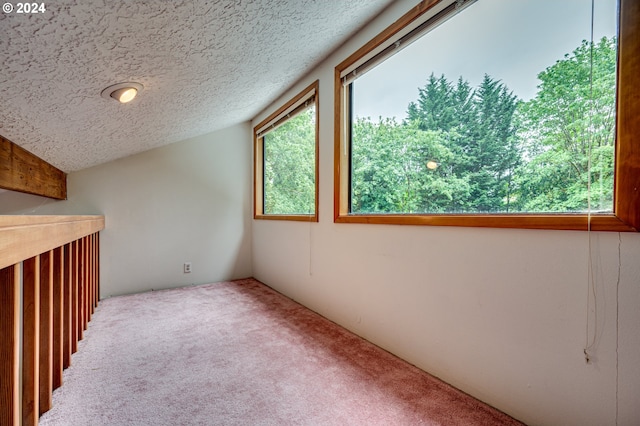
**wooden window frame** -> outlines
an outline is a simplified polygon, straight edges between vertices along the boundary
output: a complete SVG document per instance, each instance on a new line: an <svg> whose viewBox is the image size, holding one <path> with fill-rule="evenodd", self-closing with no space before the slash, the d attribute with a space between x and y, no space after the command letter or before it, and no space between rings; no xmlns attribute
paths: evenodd
<svg viewBox="0 0 640 426"><path fill-rule="evenodd" d="M316 80L292 98L281 107L253 128L254 148L254 219L263 220L279 220L313 222L318 222L319 194L319 80ZM315 197L314 213L309 214L264 214L264 159L263 155L264 141L264 136L258 136L258 131L270 122L276 119L286 111L293 107L297 102L308 97L311 92L315 92L314 98L315 112Z"/></svg>
<svg viewBox="0 0 640 426"><path fill-rule="evenodd" d="M640 2L633 0L619 0L618 69L615 163L614 192L614 213L542 214L350 214L349 209L349 169L350 155L348 143L348 124L345 116L349 93L341 80L341 73L438 4L439 0L424 0L342 62L335 67L334 154L334 223L361 223L505 228L610 231L640 232L640 51Z"/></svg>

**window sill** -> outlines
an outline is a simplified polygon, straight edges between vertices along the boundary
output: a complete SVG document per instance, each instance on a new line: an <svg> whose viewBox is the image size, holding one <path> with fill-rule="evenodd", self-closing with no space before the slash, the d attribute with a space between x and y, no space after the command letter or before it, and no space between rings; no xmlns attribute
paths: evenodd
<svg viewBox="0 0 640 426"><path fill-rule="evenodd" d="M318 222L318 218L317 215L254 215L254 220L267 220L290 221L313 222Z"/></svg>
<svg viewBox="0 0 640 426"><path fill-rule="evenodd" d="M395 224L402 225L447 226L472 227L507 228L563 230L578 230L585 231L589 229L589 216L585 214L545 214L541 215L523 214L497 214L493 215L449 214L436 215L404 214L351 214L349 215L336 215L334 222L339 223ZM638 231L624 222L613 214L591 214L591 231L634 232Z"/></svg>

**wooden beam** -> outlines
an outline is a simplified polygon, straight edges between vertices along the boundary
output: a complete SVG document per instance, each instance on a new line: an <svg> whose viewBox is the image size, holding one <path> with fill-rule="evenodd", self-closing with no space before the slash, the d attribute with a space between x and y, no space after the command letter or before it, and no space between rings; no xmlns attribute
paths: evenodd
<svg viewBox="0 0 640 426"><path fill-rule="evenodd" d="M62 200L67 199L66 173L60 170L5 138L0 135L0 188Z"/></svg>
<svg viewBox="0 0 640 426"><path fill-rule="evenodd" d="M20 398L19 375L19 362L20 314L19 310L20 304L20 263L0 270L0 379L0 425L7 426L16 426L20 424L19 402Z"/></svg>
<svg viewBox="0 0 640 426"><path fill-rule="evenodd" d="M22 426L37 426L39 417L39 335L40 327L39 323L40 307L40 257L36 256L23 261L23 359L22 370L23 374L22 381Z"/></svg>

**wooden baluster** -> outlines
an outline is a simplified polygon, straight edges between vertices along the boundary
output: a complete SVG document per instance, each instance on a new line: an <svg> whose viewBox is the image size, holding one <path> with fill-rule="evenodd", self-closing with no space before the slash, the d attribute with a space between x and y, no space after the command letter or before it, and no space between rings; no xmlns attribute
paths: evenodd
<svg viewBox="0 0 640 426"><path fill-rule="evenodd" d="M97 290L96 295L96 305L97 305L100 299L100 234L98 231L96 234L96 286Z"/></svg>
<svg viewBox="0 0 640 426"><path fill-rule="evenodd" d="M78 308L78 336L79 340L83 340L83 317L84 313L83 304L84 291L83 284L84 280L83 267L83 252L84 246L82 237L77 241L78 245Z"/></svg>
<svg viewBox="0 0 640 426"><path fill-rule="evenodd" d="M54 249L53 260L53 388L56 389L62 385L63 375L63 309L64 305L63 294L63 275L64 269L63 265L64 261L63 248L59 247Z"/></svg>
<svg viewBox="0 0 640 426"><path fill-rule="evenodd" d="M80 300L80 305L81 315L80 320L83 332L86 328L86 283L87 279L86 272L86 238L80 238L81 245L81 249L79 254L80 260L80 285L82 294Z"/></svg>
<svg viewBox="0 0 640 426"><path fill-rule="evenodd" d="M90 321L93 312L92 307L92 299L93 295L92 292L92 284L93 280L92 273L92 243L91 236L86 236L87 242L87 296L88 294L87 303L88 316L87 321Z"/></svg>
<svg viewBox="0 0 640 426"><path fill-rule="evenodd" d="M71 242L71 252L72 266L71 264L72 280L71 286L72 288L71 301L72 305L71 310L71 317L72 347L71 349L72 353L76 353L78 349L79 332L78 331L78 319L79 314L78 307L78 284L79 270L78 257L78 241Z"/></svg>
<svg viewBox="0 0 640 426"><path fill-rule="evenodd" d="M98 261L97 256L97 233L92 234L93 244L93 296L93 301L92 301L94 309L98 304L98 288L97 265Z"/></svg>
<svg viewBox="0 0 640 426"><path fill-rule="evenodd" d="M19 310L20 302L20 263L0 270L0 325L0 373L0 420L0 424L4 426L18 426L20 421L19 408L20 391L19 386L19 352L20 314Z"/></svg>
<svg viewBox="0 0 640 426"><path fill-rule="evenodd" d="M22 388L22 426L37 426L39 417L39 333L40 327L39 323L40 309L40 257L36 256L23 261L23 331Z"/></svg>
<svg viewBox="0 0 640 426"><path fill-rule="evenodd" d="M39 378L40 389L39 392L39 413L40 415L51 409L52 405L53 375L53 265L53 250L40 255L40 339Z"/></svg>
<svg viewBox="0 0 640 426"><path fill-rule="evenodd" d="M97 266L96 257L96 252L97 254L96 248L97 240L96 234L91 235L91 306L92 312L95 311L95 307L97 306L96 299L97 284L96 271Z"/></svg>
<svg viewBox="0 0 640 426"><path fill-rule="evenodd" d="M91 309L90 305L91 291L91 285L90 262L90 251L91 249L89 236L84 237L85 241L85 268L84 266L85 280L85 330L87 329L88 323L91 319Z"/></svg>
<svg viewBox="0 0 640 426"><path fill-rule="evenodd" d="M63 368L66 369L71 365L72 341L72 337L71 327L72 321L71 316L72 308L72 304L71 300L72 296L72 267L71 244L67 244L63 247L64 257L63 286Z"/></svg>
<svg viewBox="0 0 640 426"><path fill-rule="evenodd" d="M71 354L78 349L78 343L99 301L99 266L98 231L60 247L23 261L26 256L46 250L52 245L48 239L57 240L56 244L62 244L81 234L76 226L70 227L66 218L54 222L62 227L61 233L49 226L52 219L48 217L41 221L34 218L23 220L10 219L9 224L18 225L2 227L2 235L8 234L10 243L26 236L32 249L18 245L0 245L3 263L0 272L0 426L37 425L38 417L52 407L52 391L61 386L63 381L63 369L71 364ZM82 216L77 221L94 229L103 229L104 217L98 217L90 223ZM30 223L34 225L34 233L23 233Z"/></svg>
<svg viewBox="0 0 640 426"><path fill-rule="evenodd" d="M86 258L85 260L86 242L82 237L79 241L79 303L79 326L80 336L82 339L85 328L86 330L85 323L86 309L85 305L86 293L86 281L85 266Z"/></svg>

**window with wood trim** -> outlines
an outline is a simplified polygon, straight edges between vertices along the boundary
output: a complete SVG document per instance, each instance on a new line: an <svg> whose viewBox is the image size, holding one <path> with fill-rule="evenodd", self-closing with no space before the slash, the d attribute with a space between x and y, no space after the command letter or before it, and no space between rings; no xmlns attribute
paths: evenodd
<svg viewBox="0 0 640 426"><path fill-rule="evenodd" d="M632 231L640 229L640 146L635 139L640 132L640 5L631 0L584 0L568 3L537 0L446 0L422 2L335 68L335 184L334 217L336 222L407 224L552 229Z"/></svg>
<svg viewBox="0 0 640 426"><path fill-rule="evenodd" d="M318 80L301 92L255 127L254 134L254 219L266 219L304 221L317 221L318 195Z"/></svg>

